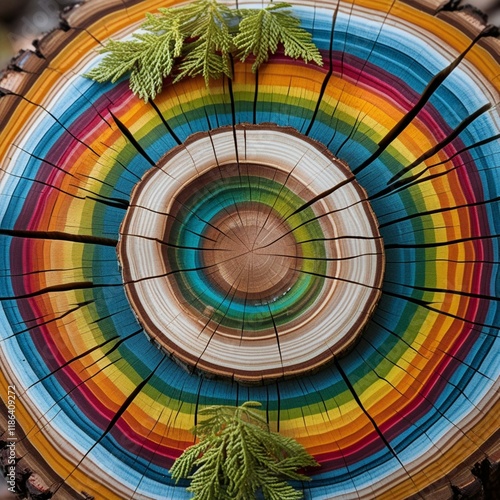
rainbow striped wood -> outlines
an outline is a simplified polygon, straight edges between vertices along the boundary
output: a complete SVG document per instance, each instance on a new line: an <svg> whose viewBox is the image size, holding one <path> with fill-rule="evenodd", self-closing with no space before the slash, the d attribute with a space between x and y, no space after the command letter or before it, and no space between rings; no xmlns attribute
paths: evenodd
<svg viewBox="0 0 500 500"><path fill-rule="evenodd" d="M382 243L375 218L363 191L346 165L328 154L320 143L315 143L291 128L250 124L220 128L191 136L180 146L170 151L137 183L120 229L118 252L126 293L138 320L152 340L190 370L201 370L200 376L227 376L238 382L256 383L290 377L315 370L351 348L364 328L379 299L384 265Z"/></svg>
<svg viewBox="0 0 500 500"><path fill-rule="evenodd" d="M2 398L11 384L17 388L18 449L61 499L80 498L82 490L98 499L189 499L183 485L175 485L167 472L173 461L194 439L191 433L199 407L259 400L273 429L300 441L322 466L302 488L306 499L407 498L422 492L426 498L450 495L450 481L477 461L494 454L498 442L499 414L499 286L500 42L473 13L439 10L444 2L429 0L298 2L293 9L322 52L325 66L306 65L277 54L254 75L249 64L236 63L234 82L213 82L208 92L202 79L189 79L174 85L168 80L153 105L131 95L126 81L101 86L81 76L101 59L96 50L108 37L126 37L135 30L146 13L168 4L159 1L91 0L66 15L69 29L48 34L39 44L40 56L24 52L0 81L0 357ZM192 135L245 124L258 125L267 123L290 128L320 144L349 167L368 200L382 238L385 267L379 302L352 349L313 371L255 386L227 378L212 378L186 370L150 340L128 301L117 254L120 230L138 182L173 148L181 147Z"/></svg>

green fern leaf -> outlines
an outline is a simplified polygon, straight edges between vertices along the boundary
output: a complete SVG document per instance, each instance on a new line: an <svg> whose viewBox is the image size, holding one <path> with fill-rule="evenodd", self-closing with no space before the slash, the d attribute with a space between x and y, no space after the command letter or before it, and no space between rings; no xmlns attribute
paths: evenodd
<svg viewBox="0 0 500 500"><path fill-rule="evenodd" d="M270 54L276 53L279 43L283 44L286 55L296 59L301 58L306 62L313 61L320 66L323 64L321 54L312 41L312 37L310 33L300 27L300 21L292 15L288 9L292 6L287 3L276 3L259 10L243 10L243 17L239 25L239 31L234 40L235 47L239 50L240 60L245 61L251 54L256 58L251 69L255 72L262 63L267 61Z"/></svg>
<svg viewBox="0 0 500 500"><path fill-rule="evenodd" d="M114 82L128 74L132 91L146 101L155 98L162 88L165 77L177 71L175 82L187 77L202 75L208 87L210 80L225 76L232 79L232 56L236 51L243 62L252 54L255 58L253 72L274 53L280 44L284 46L285 55L322 64L321 54L313 43L311 34L300 27L300 21L292 15L289 3L273 3L262 9L233 10L216 0L195 0L184 5L158 9L159 15L147 14L140 33L133 34L131 41L110 41L101 51L105 56L99 65L84 76L102 83L108 81Z"/></svg>
<svg viewBox="0 0 500 500"><path fill-rule="evenodd" d="M189 476L192 480L190 485L187 489L195 494L193 500L210 500L222 498L227 485L225 481L220 479L224 477L223 471L224 461L224 455L219 451L225 448L224 443L225 439L222 437L212 444L214 445L207 449L203 455L195 463L197 469L193 475Z"/></svg>
<svg viewBox="0 0 500 500"><path fill-rule="evenodd" d="M188 477L196 462L203 454L209 446L209 442L200 442L187 448L179 458L174 463L170 470L170 473L173 479L177 482L182 478Z"/></svg>
<svg viewBox="0 0 500 500"><path fill-rule="evenodd" d="M142 43L142 56L138 64L135 65L131 72L130 79L130 86L131 90L144 100L153 99L162 89L164 78L170 74L173 68L175 59L181 55L183 38L177 26L177 29L170 30L161 35L146 34L136 36Z"/></svg>
<svg viewBox="0 0 500 500"><path fill-rule="evenodd" d="M163 79L171 73L176 59L181 55L185 36L178 19L173 17L163 19L157 26L150 18L143 26L147 27L161 28L163 32L149 32L133 35L133 40L127 41L110 41L102 50L106 55L100 65L89 72L85 76L100 82L110 81L114 83L125 74L130 73L130 89L146 101L154 98L160 92L163 85Z"/></svg>
<svg viewBox="0 0 500 500"><path fill-rule="evenodd" d="M259 472L262 478L261 485L265 500L300 500L304 497L301 492L296 490L290 485L284 481L278 481L266 474L265 469L261 469Z"/></svg>
<svg viewBox="0 0 500 500"><path fill-rule="evenodd" d="M208 88L210 78L216 79L224 75L231 79L232 75L229 55L232 49L232 39L227 22L229 17L233 16L232 10L214 0L201 0L196 7L196 13L191 22L193 26L192 35L193 41L186 46L187 56L179 67L179 74L174 81L178 81L187 76L193 77L202 74Z"/></svg>
<svg viewBox="0 0 500 500"><path fill-rule="evenodd" d="M266 500L286 499L291 500L302 498L302 494L288 484L285 479L309 480L307 476L295 472L299 468L318 465L300 444L291 439L270 432L265 420L255 409L261 404L253 402L248 402L238 407L222 406L210 406L199 412L200 421L195 430L200 442L187 450L175 463L171 471L172 476L176 481L183 477L192 479L188 490L195 494L192 500L253 500L260 489ZM203 444L203 452L199 447Z"/></svg>
<svg viewBox="0 0 500 500"><path fill-rule="evenodd" d="M114 83L124 75L132 70L140 59L140 43L137 41L118 41L110 40L106 46L100 53L110 52L99 65L84 75L84 76L95 80L100 83L108 81Z"/></svg>

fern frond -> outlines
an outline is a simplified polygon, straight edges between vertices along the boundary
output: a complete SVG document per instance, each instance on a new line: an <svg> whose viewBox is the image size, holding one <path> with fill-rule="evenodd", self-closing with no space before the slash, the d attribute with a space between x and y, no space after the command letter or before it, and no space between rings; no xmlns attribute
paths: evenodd
<svg viewBox="0 0 500 500"><path fill-rule="evenodd" d="M241 422L236 422L233 427L231 434L226 447L226 460L225 467L229 481L228 494L235 496L239 495L243 498L252 499L257 486L254 476L254 462L251 450L249 448L243 426Z"/></svg>
<svg viewBox="0 0 500 500"><path fill-rule="evenodd" d="M172 477L177 480L182 476L192 479L188 490L195 494L193 500L253 500L260 489L266 500L286 499L291 500L299 499L303 496L286 483L286 479L309 480L306 476L295 471L306 466L318 465L300 444L289 438L270 432L266 421L256 409L261 405L256 402L248 402L238 407L226 406L210 406L199 411L200 421L195 429L201 440L199 444L187 449L184 455L178 458L171 471ZM200 455L202 442L205 447ZM191 470L195 471L189 476Z"/></svg>
<svg viewBox="0 0 500 500"><path fill-rule="evenodd" d="M281 480L277 480L275 476L270 476L264 468L257 472L259 473L262 478L261 485L265 500L280 500L284 499L289 500L301 500L303 496L302 492L296 490L286 482Z"/></svg>
<svg viewBox="0 0 500 500"><path fill-rule="evenodd" d="M166 8L158 8L161 15L168 17L173 16L177 17L188 32L190 37L194 37L195 32L206 20L209 13L215 15L221 24L225 24L235 15L234 11L225 5L220 3L216 0L196 0L182 5Z"/></svg>
<svg viewBox="0 0 500 500"><path fill-rule="evenodd" d="M99 52L104 53L108 53L99 65L84 75L85 77L90 78L100 83L108 81L114 83L119 80L122 76L131 71L140 59L140 42L136 41L118 41L110 40L104 48Z"/></svg>
<svg viewBox="0 0 500 500"><path fill-rule="evenodd" d="M300 27L300 21L292 15L288 9L292 6L287 3L274 3L262 9L246 11L239 25L239 31L234 40L235 47L239 50L240 60L245 61L251 54L256 58L251 68L255 72L262 63L267 61L270 54L276 53L279 43L283 44L286 55L296 59L300 58L307 62L312 61L321 66L323 62L320 52L312 41L312 37L310 33Z"/></svg>
<svg viewBox="0 0 500 500"><path fill-rule="evenodd" d="M201 439L205 439L210 438L210 436L218 435L224 428L230 420L231 416L225 409L227 407L221 407L218 411L218 407L214 406L210 406L200 410L199 412L200 420L197 425L192 431Z"/></svg>
<svg viewBox="0 0 500 500"><path fill-rule="evenodd" d="M200 442L187 448L179 458L174 463L170 470L170 473L173 479L177 482L182 478L187 478L195 465L196 462L209 446L209 442Z"/></svg>
<svg viewBox="0 0 500 500"><path fill-rule="evenodd" d="M132 69L130 77L130 86L131 90L144 100L153 99L161 90L163 86L163 81L172 71L175 59L181 55L183 39L179 29L168 31L161 35L144 34L136 37L143 43L142 50L142 56L138 64Z"/></svg>
<svg viewBox="0 0 500 500"><path fill-rule="evenodd" d="M108 81L115 82L123 76L129 74L131 90L146 101L155 97L162 89L164 78L173 73L174 66L179 63L175 83L185 77L202 75L208 88L210 79L217 79L223 76L232 77L231 55L237 52L242 61L251 55L256 58L252 67L253 72L278 49L279 43L283 44L285 55L322 64L321 54L313 43L311 34L300 27L300 21L293 16L288 3L272 3L262 9L251 9L233 10L216 0L195 0L184 5L158 9L158 15L147 14L140 33L132 35L132 41L111 41L100 51L106 55L98 66L84 75L101 83Z"/></svg>
<svg viewBox="0 0 500 500"><path fill-rule="evenodd" d="M226 481L224 481L223 466L224 468L224 454L220 452L224 447L225 437L220 437L213 443L213 446L208 448L203 455L195 463L197 468L192 476L188 476L193 480L187 490L196 493L192 500L210 500L223 498L227 485Z"/></svg>
<svg viewBox="0 0 500 500"><path fill-rule="evenodd" d="M217 79L224 75L231 79L232 75L229 55L232 49L232 38L227 23L227 17L233 15L227 6L220 4L214 0L202 0L199 5L203 8L193 20L192 41L186 47L187 55L179 67L179 74L174 81L178 81L187 76L193 77L199 75L203 75L207 88L211 78Z"/></svg>
<svg viewBox="0 0 500 500"><path fill-rule="evenodd" d="M101 83L108 81L115 82L125 74L130 73L130 89L144 100L153 99L160 92L163 85L163 79L171 73L176 58L181 56L185 35L177 18L164 19L159 26L149 18L144 25L156 28L162 27L162 32L149 32L133 35L133 40L127 41L110 41L102 50L106 55L100 65L84 75Z"/></svg>

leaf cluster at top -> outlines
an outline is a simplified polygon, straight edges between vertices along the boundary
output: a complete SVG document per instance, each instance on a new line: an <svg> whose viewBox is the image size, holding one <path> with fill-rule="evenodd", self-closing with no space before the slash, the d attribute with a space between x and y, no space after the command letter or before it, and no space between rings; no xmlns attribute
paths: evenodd
<svg viewBox="0 0 500 500"><path fill-rule="evenodd" d="M304 481L311 479L296 470L308 466L318 466L316 462L299 443L292 439L270 431L266 422L254 409L260 403L248 402L238 407L214 406L201 410L200 414L205 417L195 428L200 441L187 449L176 461L170 471L173 478L177 481L182 478L188 478L192 480L188 490L194 494L193 500L254 500L258 491L262 494L266 500L299 500L304 496L287 483L287 479Z"/></svg>
<svg viewBox="0 0 500 500"><path fill-rule="evenodd" d="M188 76L203 75L207 87L210 80L226 76L232 79L231 57L234 55L244 62L250 55L255 57L252 67L253 72L283 45L286 56L322 65L322 58L309 32L300 27L300 21L293 16L288 3L272 3L261 9L232 9L216 0L195 0L194 2L169 8L159 8L159 15L148 14L138 33L134 33L130 40L120 41L112 40L100 51L106 54L100 64L85 75L101 83L108 81L115 82L125 74L130 74L130 89L143 100L154 99L161 90L164 78L175 72L174 83Z"/></svg>

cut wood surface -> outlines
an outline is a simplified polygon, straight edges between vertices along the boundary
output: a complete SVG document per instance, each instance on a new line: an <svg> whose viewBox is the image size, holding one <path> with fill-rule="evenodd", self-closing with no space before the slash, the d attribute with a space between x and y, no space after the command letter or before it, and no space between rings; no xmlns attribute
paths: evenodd
<svg viewBox="0 0 500 500"><path fill-rule="evenodd" d="M191 432L200 408L210 405L238 405L247 400L259 401L271 429L299 440L321 465L302 486L306 499L358 499L450 498L462 491L485 491L487 472L499 473L499 350L500 50L498 32L470 9L453 10L448 2L433 0L300 1L293 8L323 54L324 66L306 65L277 53L254 75L251 61L234 64L234 80L214 80L207 89L201 77L173 84L169 79L154 102L145 103L130 92L127 81L100 85L81 76L101 60L98 50L107 39L130 36L148 13L166 4L157 0L90 0L64 14L64 27L39 41L37 53L25 52L12 62L0 81L0 392L6 404L9 387L16 387L15 434L19 471L34 470L56 499L188 499L190 494L168 476L172 462L195 439ZM195 302L208 296L185 280L190 257L198 258L212 289L233 291L238 300L267 301L303 275L295 264L321 266L322 282L302 321L303 339L270 327L273 351L260 348L257 359L236 355L237 349L210 354L211 343L201 335L183 350L197 355L188 360L168 344L169 335L198 321L215 331L214 312ZM178 239L194 234L186 223L208 180L240 178L262 180L248 184L250 202L215 215L195 248L204 256L179 251ZM271 253L241 253L241 246L261 245L257 235L265 213L277 229L285 212L253 210L274 182L300 196L315 221L281 232ZM221 332L224 349L259 336L259 329L246 328L247 314ZM323 232L311 256L301 243L300 231ZM145 322L172 314L175 303L179 313L157 334ZM312 148L319 161L299 162L300 136ZM273 371L261 385L247 376L251 362L264 379L273 359ZM331 332L314 328L337 311L339 318ZM146 315L134 302L132 287L143 286L141 303L149 308ZM290 364L283 364L277 345L285 351L290 337ZM6 409L0 420L4 443L9 436ZM347 343L330 344L340 325ZM291 138L286 144L269 138L279 130ZM197 140L210 141L210 148L192 148ZM349 314L354 298L365 309ZM249 269L258 269L263 279L251 280ZM186 168L172 160L173 155L184 155ZM206 173L195 171L210 158ZM365 317L352 331L346 325ZM254 135L259 128L266 131L258 141ZM151 292L153 282L166 287ZM313 171L323 160L326 169ZM221 252L234 256L225 262Z"/></svg>
<svg viewBox="0 0 500 500"><path fill-rule="evenodd" d="M346 165L336 159L321 145L297 133L294 129L265 125L245 125L234 128L229 127L189 137L183 145L173 149L136 184L120 233L119 253L127 294L140 322L151 336L170 353L192 367L250 383L279 378L313 370L347 350L355 341L368 320L380 295L384 261L382 245L375 218L363 191Z"/></svg>

